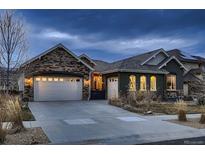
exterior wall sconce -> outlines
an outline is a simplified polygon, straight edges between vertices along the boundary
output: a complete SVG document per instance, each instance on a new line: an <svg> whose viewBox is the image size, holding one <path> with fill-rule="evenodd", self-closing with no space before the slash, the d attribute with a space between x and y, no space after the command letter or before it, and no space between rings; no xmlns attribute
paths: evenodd
<svg viewBox="0 0 205 154"><path fill-rule="evenodd" d="M33 82L33 79L31 78L26 78L25 81L25 86L32 86Z"/></svg>
<svg viewBox="0 0 205 154"><path fill-rule="evenodd" d="M84 79L84 86L88 87L90 84L90 80L86 79Z"/></svg>

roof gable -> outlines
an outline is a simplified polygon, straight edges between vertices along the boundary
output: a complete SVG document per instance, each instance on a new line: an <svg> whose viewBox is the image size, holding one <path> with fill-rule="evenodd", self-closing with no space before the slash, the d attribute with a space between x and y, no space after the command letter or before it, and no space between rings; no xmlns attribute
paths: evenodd
<svg viewBox="0 0 205 154"><path fill-rule="evenodd" d="M62 43L58 44L55 46L47 50L33 58L22 64L21 67L25 66L26 65L33 62L34 61L41 58L41 57L47 55L45 54L49 54L49 53L54 51L55 49L60 48L64 49L66 52L72 56L77 60L83 64L91 70L95 70L93 68L83 61L76 55L62 44L60 44Z"/></svg>
<svg viewBox="0 0 205 154"><path fill-rule="evenodd" d="M89 62L95 65L97 65L90 57L85 54L83 54L79 56L80 60L82 58L86 58Z"/></svg>
<svg viewBox="0 0 205 154"><path fill-rule="evenodd" d="M187 71L186 67L174 56L171 56L171 57L165 60L165 62L164 60L162 64L160 64L158 68L160 69L167 65L170 61L175 60L183 69Z"/></svg>
<svg viewBox="0 0 205 154"><path fill-rule="evenodd" d="M170 57L169 56L163 48L156 50L158 52L152 52L154 53L150 55L146 60L141 63L141 65L143 65L150 61L151 59L155 58L158 54L163 53L166 57Z"/></svg>
<svg viewBox="0 0 205 154"><path fill-rule="evenodd" d="M166 52L171 56L175 56L178 60L185 62L192 63L199 63L204 61L202 59L204 58L195 56L189 54L189 53L184 52L178 49L174 49Z"/></svg>

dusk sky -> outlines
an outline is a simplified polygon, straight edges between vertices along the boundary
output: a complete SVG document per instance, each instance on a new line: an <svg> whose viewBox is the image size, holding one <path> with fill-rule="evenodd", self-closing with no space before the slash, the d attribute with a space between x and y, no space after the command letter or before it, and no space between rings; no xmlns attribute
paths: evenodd
<svg viewBox="0 0 205 154"><path fill-rule="evenodd" d="M29 56L32 57L57 44L62 43L77 55L84 53L92 58L110 61L116 60L160 48L164 48L166 50L177 48L190 54L205 56L205 10L19 10L16 12L23 17L27 26L29 42Z"/></svg>

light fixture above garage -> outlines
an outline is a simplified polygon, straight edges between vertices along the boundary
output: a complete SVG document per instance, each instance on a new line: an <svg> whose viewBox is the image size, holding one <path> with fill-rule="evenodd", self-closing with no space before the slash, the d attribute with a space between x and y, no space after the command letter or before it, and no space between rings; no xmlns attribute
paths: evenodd
<svg viewBox="0 0 205 154"><path fill-rule="evenodd" d="M25 81L25 85L28 86L32 86L33 82L32 78L26 78Z"/></svg>

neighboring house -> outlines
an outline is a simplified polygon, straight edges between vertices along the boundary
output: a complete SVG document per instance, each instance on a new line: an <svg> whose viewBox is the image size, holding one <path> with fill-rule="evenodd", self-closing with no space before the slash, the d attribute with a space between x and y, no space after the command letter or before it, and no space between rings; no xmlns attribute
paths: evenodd
<svg viewBox="0 0 205 154"><path fill-rule="evenodd" d="M94 60L90 58L85 54L78 56L61 44L59 44L35 57L23 64L20 68L21 76L18 81L19 85L19 90L22 91L24 99L31 101L49 101L66 100L111 99L126 95L128 91L151 91L163 98L176 98L182 95L184 83L184 74L189 71L182 62L175 55L171 55L163 49L159 49L149 52L128 58L111 63L106 62L99 60Z"/></svg>

